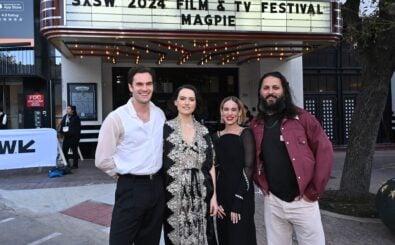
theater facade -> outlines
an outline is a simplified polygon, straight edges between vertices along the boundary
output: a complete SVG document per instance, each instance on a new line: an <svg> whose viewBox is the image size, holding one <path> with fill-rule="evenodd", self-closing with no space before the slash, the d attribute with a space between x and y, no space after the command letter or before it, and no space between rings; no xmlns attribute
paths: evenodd
<svg viewBox="0 0 395 245"><path fill-rule="evenodd" d="M153 100L167 112L166 107L172 93L180 84L191 83L201 91L206 103L203 121L212 130L217 129L219 120L218 105L223 97L233 95L240 97L253 114L256 110L258 81L264 73L275 70L282 72L288 78L294 93L295 103L302 107L305 103L303 89L304 80L303 67L303 56L333 45L341 38L342 24L339 2L333 1L278 1L252 0L246 1L230 0L34 0L34 43L29 46L35 53L36 68L43 68L40 74L21 78L22 87L16 96L20 102L17 108L25 112L24 123L15 118L15 128L29 127L54 127L64 113L67 104L75 104L84 126L82 143L96 143L98 129L108 113L120 105L125 103L129 97L126 78L127 71L138 63L154 68L157 74L156 92ZM15 75L6 73L4 86L14 79ZM59 51L58 55L48 52L52 46ZM24 53L32 51L27 47L17 47ZM43 119L38 126L34 121L38 118ZM14 106L10 98L9 107ZM19 1L28 5L27 1Z"/></svg>

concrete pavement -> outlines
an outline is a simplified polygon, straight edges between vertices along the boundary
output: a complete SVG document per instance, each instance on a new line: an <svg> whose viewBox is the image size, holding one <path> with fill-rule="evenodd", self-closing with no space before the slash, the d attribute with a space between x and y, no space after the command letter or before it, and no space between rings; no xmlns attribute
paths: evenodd
<svg viewBox="0 0 395 245"><path fill-rule="evenodd" d="M57 178L47 178L47 168L37 169L0 171L0 209L9 209L16 213L25 215L39 220L50 227L55 227L58 231L24 244L64 244L57 242L62 235L58 234L72 234L83 237L84 242L78 244L108 244L108 236L112 207L114 201L115 181L94 167L93 160L85 160L80 163L80 169L73 170L73 174ZM382 223L379 219L365 219L335 214L322 210L322 217L326 236L327 244L395 244L395 236ZM395 150L377 151L374 158L371 187L371 192L376 192L383 182L395 176ZM255 217L257 230L258 244L265 244L265 235L263 221L263 197L257 190L256 197L256 213ZM328 189L337 189L339 185L345 152L337 151L335 155L335 163ZM0 230L6 225L13 225L12 217L0 216ZM10 242L6 238L4 232L0 236L0 244L19 244Z"/></svg>

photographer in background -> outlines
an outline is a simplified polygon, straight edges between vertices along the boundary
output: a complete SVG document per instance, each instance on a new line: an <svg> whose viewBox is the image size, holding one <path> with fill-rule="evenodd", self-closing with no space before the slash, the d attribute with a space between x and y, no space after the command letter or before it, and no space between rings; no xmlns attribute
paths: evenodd
<svg viewBox="0 0 395 245"><path fill-rule="evenodd" d="M81 122L76 112L76 107L70 104L67 108L67 113L63 116L60 127L60 133L63 137L63 143L62 150L66 160L67 166L74 169L78 167L78 146L80 138L81 128ZM68 152L71 147L73 154L73 164L74 165L70 166Z"/></svg>

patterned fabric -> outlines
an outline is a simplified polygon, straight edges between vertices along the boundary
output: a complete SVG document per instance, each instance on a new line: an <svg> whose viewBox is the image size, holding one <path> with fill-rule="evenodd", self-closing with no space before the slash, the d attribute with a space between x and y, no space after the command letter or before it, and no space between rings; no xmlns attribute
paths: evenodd
<svg viewBox="0 0 395 245"><path fill-rule="evenodd" d="M212 183L209 171L213 164L214 154L211 140L208 134L208 130L194 119L194 125L196 132L193 142L189 144L183 141L179 119L176 118L167 122L164 127L164 169L166 176L166 201L165 236L166 244L195 245L201 245L210 244L207 236L208 218L210 219L208 212L209 204L213 191Z"/></svg>

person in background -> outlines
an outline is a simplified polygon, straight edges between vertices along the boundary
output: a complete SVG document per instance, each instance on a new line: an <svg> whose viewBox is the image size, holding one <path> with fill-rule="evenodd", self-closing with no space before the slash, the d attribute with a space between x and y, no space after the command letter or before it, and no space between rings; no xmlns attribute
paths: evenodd
<svg viewBox="0 0 395 245"><path fill-rule="evenodd" d="M217 159L217 198L219 207L217 214L217 226L218 240L220 245L237 245L242 244L257 245L254 218L255 207L254 200L254 186L252 180L253 167L255 163L255 141L254 136L250 128L241 127L246 118L246 110L241 100L234 96L230 96L223 99L220 105L221 122L226 126L222 131L218 131L214 133L213 138Z"/></svg>
<svg viewBox="0 0 395 245"><path fill-rule="evenodd" d="M215 154L208 129L195 119L195 115L201 111L201 99L197 90L193 85L183 85L176 90L172 99L174 107L177 112L177 117L166 122L164 126L164 135L163 170L165 175L166 203L164 224L165 242L168 245L173 244L212 245L216 244L213 220L211 216L215 216L218 208L215 190L215 171L214 164Z"/></svg>
<svg viewBox="0 0 395 245"><path fill-rule="evenodd" d="M271 72L264 75L259 81L258 100L258 114L250 124L256 139L256 165L254 169L254 179L264 194L264 220L266 229L268 245L277 245L292 244L292 233L294 228L299 245L325 245L325 238L318 203L318 199L323 192L329 179L334 158L332 145L317 119L306 111L294 105L289 85L285 77L280 72Z"/></svg>
<svg viewBox="0 0 395 245"><path fill-rule="evenodd" d="M253 115L249 109L248 106L244 105L244 106L246 113L245 119L243 123L241 125L248 127L250 123L253 118Z"/></svg>
<svg viewBox="0 0 395 245"><path fill-rule="evenodd" d="M8 121L7 114L4 112L2 107L0 107L0 129L5 129L9 128L7 126Z"/></svg>
<svg viewBox="0 0 395 245"><path fill-rule="evenodd" d="M78 147L80 138L81 130L81 122L79 117L77 114L75 105L67 105L67 113L63 117L60 124L60 133L63 137L62 150L66 160L68 167L74 168L78 168L78 161L79 157L78 152ZM73 150L72 151L73 157L73 165L71 166L69 162L69 149Z"/></svg>
<svg viewBox="0 0 395 245"><path fill-rule="evenodd" d="M159 245L163 219L164 205L164 192L163 181L160 170L162 166L163 138L163 127L165 120L164 112L151 101L154 89L155 74L152 69L142 66L138 66L129 70L128 77L128 87L132 96L126 104L111 112L105 119L100 129L94 164L100 169L117 180L114 209L112 215L109 244L114 245L132 244L137 245Z"/></svg>

